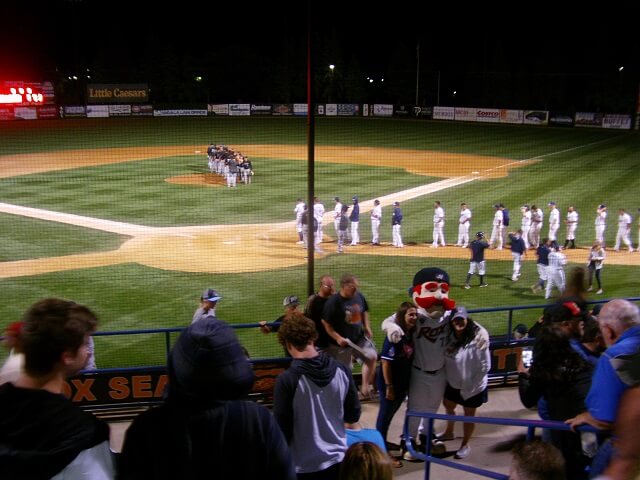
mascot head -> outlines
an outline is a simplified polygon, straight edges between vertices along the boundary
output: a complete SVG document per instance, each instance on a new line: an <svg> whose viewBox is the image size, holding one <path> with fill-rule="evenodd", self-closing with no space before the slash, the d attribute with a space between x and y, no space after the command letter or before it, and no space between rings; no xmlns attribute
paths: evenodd
<svg viewBox="0 0 640 480"><path fill-rule="evenodd" d="M439 268L429 267L421 270L415 274L413 281L413 287L409 290L415 305L432 317L438 317L448 310L452 310L455 306L455 301L448 298L449 288L449 277L446 271Z"/></svg>

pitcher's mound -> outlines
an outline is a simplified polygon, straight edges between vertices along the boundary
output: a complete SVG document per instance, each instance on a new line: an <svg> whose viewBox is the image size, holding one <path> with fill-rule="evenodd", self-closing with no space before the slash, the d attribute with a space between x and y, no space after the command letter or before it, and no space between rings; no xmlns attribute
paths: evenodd
<svg viewBox="0 0 640 480"><path fill-rule="evenodd" d="M205 173L201 174L193 174L183 175L166 178L165 181L171 183L183 185L191 185L211 187L226 186L226 182L225 178L219 175L211 173Z"/></svg>

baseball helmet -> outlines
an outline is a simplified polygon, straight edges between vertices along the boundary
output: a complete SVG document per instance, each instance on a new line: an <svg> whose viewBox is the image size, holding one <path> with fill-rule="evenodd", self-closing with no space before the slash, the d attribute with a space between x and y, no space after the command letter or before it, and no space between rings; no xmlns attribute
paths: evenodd
<svg viewBox="0 0 640 480"><path fill-rule="evenodd" d="M476 233L476 237L479 239L484 237L484 232L481 231Z"/></svg>

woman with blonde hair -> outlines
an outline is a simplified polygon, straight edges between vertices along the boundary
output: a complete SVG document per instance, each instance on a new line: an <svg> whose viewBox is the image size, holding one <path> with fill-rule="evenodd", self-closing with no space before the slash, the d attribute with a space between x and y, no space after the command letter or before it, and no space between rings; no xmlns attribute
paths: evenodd
<svg viewBox="0 0 640 480"><path fill-rule="evenodd" d="M367 442L361 442L352 445L347 451L341 465L339 480L393 480L393 471L390 457L373 443Z"/></svg>

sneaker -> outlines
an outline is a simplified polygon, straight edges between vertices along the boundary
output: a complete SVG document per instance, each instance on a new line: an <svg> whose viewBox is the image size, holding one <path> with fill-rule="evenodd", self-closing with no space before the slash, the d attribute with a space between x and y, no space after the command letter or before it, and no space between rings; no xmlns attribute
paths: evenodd
<svg viewBox="0 0 640 480"><path fill-rule="evenodd" d="M435 437L436 437L437 440L444 441L448 441L456 439L454 434L445 435L445 432L440 432L442 433L436 433Z"/></svg>
<svg viewBox="0 0 640 480"><path fill-rule="evenodd" d="M486 283L484 283L480 285L480 288L488 287L489 285Z"/></svg>
<svg viewBox="0 0 640 480"><path fill-rule="evenodd" d="M431 455L442 455L446 453L446 448L445 444L441 441L440 440L436 440L432 442L431 451Z"/></svg>
<svg viewBox="0 0 640 480"><path fill-rule="evenodd" d="M418 459L420 458L413 456L408 450L403 453L402 458L407 461L412 462L421 462L424 460Z"/></svg>
<svg viewBox="0 0 640 480"><path fill-rule="evenodd" d="M456 453L454 457L454 458L459 459L463 459L467 457L471 452L471 447L467 444L459 449Z"/></svg>
<svg viewBox="0 0 640 480"><path fill-rule="evenodd" d="M603 290L601 289L600 289L595 293L598 294L603 294Z"/></svg>
<svg viewBox="0 0 640 480"><path fill-rule="evenodd" d="M304 244L304 242L300 240L295 243L299 244Z"/></svg>
<svg viewBox="0 0 640 480"><path fill-rule="evenodd" d="M469 289L472 287L468 284L465 284L464 287L465 289Z"/></svg>
<svg viewBox="0 0 640 480"><path fill-rule="evenodd" d="M587 289L587 292L591 292L593 291L593 287L592 286L588 286L590 287Z"/></svg>

